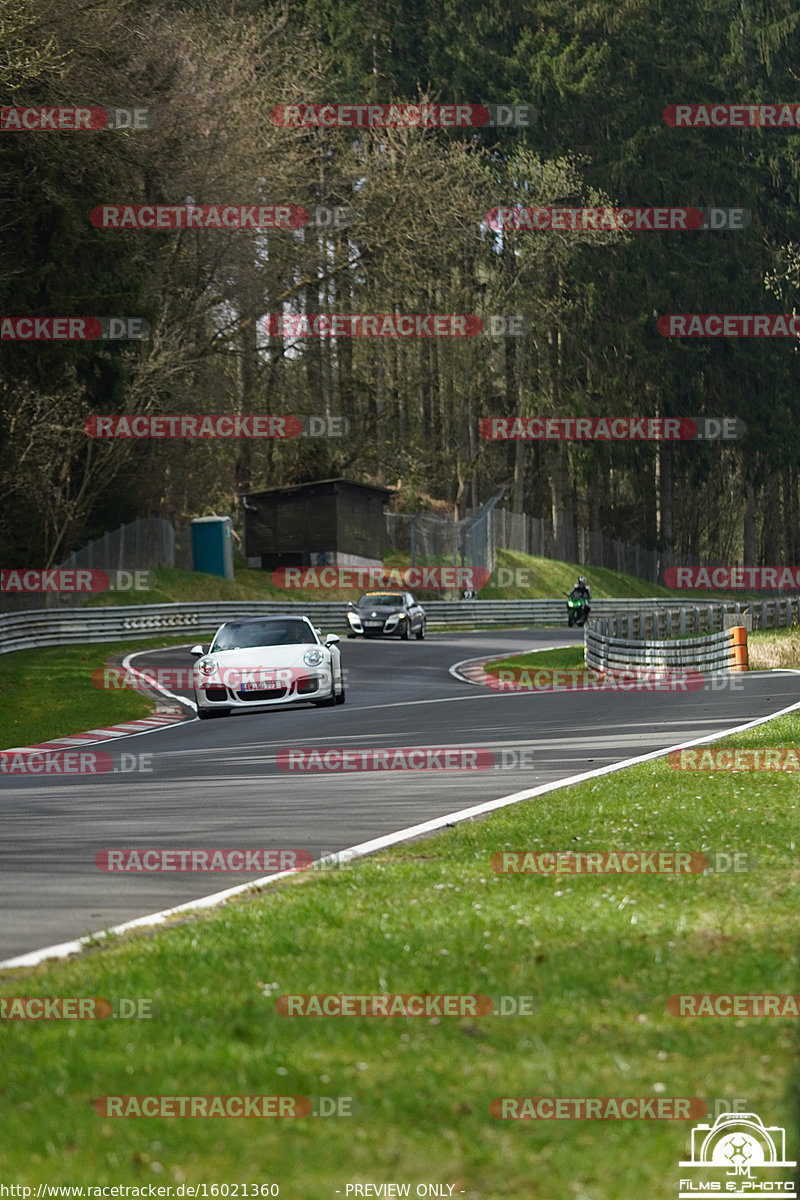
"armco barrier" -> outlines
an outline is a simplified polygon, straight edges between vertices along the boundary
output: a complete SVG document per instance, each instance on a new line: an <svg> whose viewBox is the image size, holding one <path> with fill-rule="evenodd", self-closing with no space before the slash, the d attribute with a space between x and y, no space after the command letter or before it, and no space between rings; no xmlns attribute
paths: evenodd
<svg viewBox="0 0 800 1200"><path fill-rule="evenodd" d="M585 629L584 645L586 666L599 671L623 671L634 667L691 669L707 674L747 670L747 630L741 625L703 637L678 640L628 639L610 636L601 631L603 626L611 623L607 621L589 624Z"/></svg>
<svg viewBox="0 0 800 1200"><path fill-rule="evenodd" d="M158 634L183 635L200 641L226 620L292 610L307 613L324 632L346 632L346 603L317 600L302 602L291 599L284 601L245 601L60 609L0 615L0 653L38 647L140 639ZM726 613L742 612L742 602L678 607L670 597L650 600L609 599L592 601L592 618L611 619L616 623L609 635L634 637L685 632L722 629ZM566 607L563 599L525 600L423 601L430 626L447 628L520 625L566 625ZM793 623L797 600L774 600L750 605L754 629Z"/></svg>

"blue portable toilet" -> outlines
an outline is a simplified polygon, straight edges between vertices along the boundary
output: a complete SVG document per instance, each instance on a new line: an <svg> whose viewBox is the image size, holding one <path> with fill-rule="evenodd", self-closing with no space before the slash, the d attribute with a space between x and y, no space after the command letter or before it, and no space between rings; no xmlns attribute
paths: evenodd
<svg viewBox="0 0 800 1200"><path fill-rule="evenodd" d="M192 570L220 576L230 580L234 580L232 529L231 517L209 516L191 519Z"/></svg>

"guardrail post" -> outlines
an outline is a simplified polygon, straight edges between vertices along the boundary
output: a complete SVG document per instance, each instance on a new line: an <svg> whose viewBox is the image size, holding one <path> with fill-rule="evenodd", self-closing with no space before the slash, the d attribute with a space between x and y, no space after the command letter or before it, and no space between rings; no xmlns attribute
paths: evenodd
<svg viewBox="0 0 800 1200"><path fill-rule="evenodd" d="M730 639L730 655L732 659L730 666L732 672L748 671L747 629L743 626L734 626L728 631Z"/></svg>

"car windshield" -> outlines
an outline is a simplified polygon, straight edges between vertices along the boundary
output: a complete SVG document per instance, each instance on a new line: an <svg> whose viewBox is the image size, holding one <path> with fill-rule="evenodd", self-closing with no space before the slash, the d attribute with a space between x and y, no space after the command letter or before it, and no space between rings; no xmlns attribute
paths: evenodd
<svg viewBox="0 0 800 1200"><path fill-rule="evenodd" d="M382 607L395 608L403 606L403 598L402 594L394 593L375 593L371 594L367 593L360 598L357 606L361 608L371 608Z"/></svg>
<svg viewBox="0 0 800 1200"><path fill-rule="evenodd" d="M279 646L297 644L317 644L317 639L311 627L304 621L288 619L243 623L231 623L223 627L217 635L211 648L212 652L247 648Z"/></svg>

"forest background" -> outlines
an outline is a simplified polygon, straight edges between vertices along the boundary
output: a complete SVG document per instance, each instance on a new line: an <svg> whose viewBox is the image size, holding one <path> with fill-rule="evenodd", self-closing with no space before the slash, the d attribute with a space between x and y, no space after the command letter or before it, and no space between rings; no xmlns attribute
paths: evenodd
<svg viewBox="0 0 800 1200"><path fill-rule="evenodd" d="M52 565L89 539L138 516L164 516L181 526L192 516L223 512L241 520L241 492L340 476L392 487L398 512L433 507L458 517L508 483L511 509L687 556L767 565L800 562L800 440L794 391L798 351L792 339L667 339L656 330L661 313L794 312L800 283L798 129L670 128L662 111L673 103L791 103L798 88L797 12L787 0L701 0L689 7L666 0L402 0L321 0L263 5L251 0L7 0L0 12L0 93L3 105L147 107L154 117L149 130L0 133L0 313L17 316L136 316L150 323L145 342L52 344L3 341L0 354L0 565ZM336 414L349 418L347 437L286 440L104 441L87 437L83 423L94 413ZM735 443L535 443L486 441L477 430L483 416L739 417L747 434ZM493 207L603 205L744 207L753 221L740 231L496 233L483 219ZM420 102L530 104L538 114L532 126L509 129L286 129L270 119L277 104ZM457 339L279 339L266 336L265 316L281 312L521 314L530 325L524 337ZM343 206L354 218L344 229L132 231L96 229L89 214L97 204L199 204Z"/></svg>

